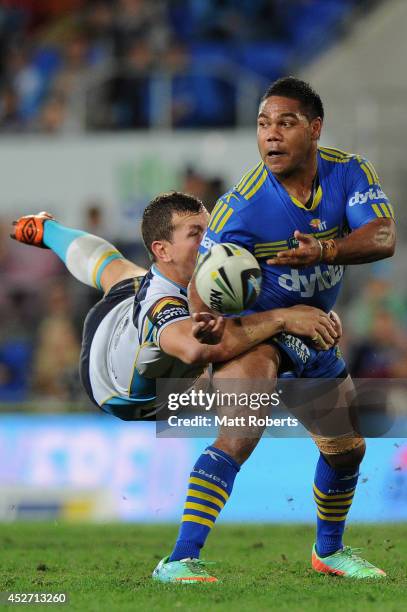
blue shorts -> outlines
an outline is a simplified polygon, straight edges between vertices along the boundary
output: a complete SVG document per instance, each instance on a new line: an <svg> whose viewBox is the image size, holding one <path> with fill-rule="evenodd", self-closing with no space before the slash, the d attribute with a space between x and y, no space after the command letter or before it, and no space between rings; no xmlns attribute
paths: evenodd
<svg viewBox="0 0 407 612"><path fill-rule="evenodd" d="M272 341L280 350L282 360L279 371L278 378L345 378L347 375L346 365L338 346L325 351L315 349L309 340L286 333L282 333L272 339Z"/></svg>

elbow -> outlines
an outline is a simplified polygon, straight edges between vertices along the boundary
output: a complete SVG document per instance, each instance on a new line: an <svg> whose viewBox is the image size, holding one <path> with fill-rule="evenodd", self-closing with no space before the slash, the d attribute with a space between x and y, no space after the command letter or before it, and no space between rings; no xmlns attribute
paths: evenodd
<svg viewBox="0 0 407 612"><path fill-rule="evenodd" d="M396 246L396 241L394 237L393 239L389 241L386 245L383 245L380 251L381 257L383 259L392 257L394 255Z"/></svg>
<svg viewBox="0 0 407 612"><path fill-rule="evenodd" d="M201 345L198 347L192 347L188 348L186 347L181 358L185 364L193 366L206 365L210 362L223 362L231 358L231 353L219 344L210 347L210 351L208 345Z"/></svg>
<svg viewBox="0 0 407 612"><path fill-rule="evenodd" d="M394 221L391 219L387 219L385 220L381 220L382 222L379 230L376 236L376 242L378 253L380 259L390 258L394 255L396 246L396 230Z"/></svg>
<svg viewBox="0 0 407 612"><path fill-rule="evenodd" d="M188 347L186 346L181 355L180 358L184 363L188 365L195 366L202 364L204 362L202 349L199 347Z"/></svg>
<svg viewBox="0 0 407 612"><path fill-rule="evenodd" d="M211 356L211 363L221 363L226 361L234 357L234 353L225 346L221 344L212 347Z"/></svg>
<svg viewBox="0 0 407 612"><path fill-rule="evenodd" d="M396 240L394 235L394 238L389 246L388 251L387 257L391 257L394 255L396 247Z"/></svg>
<svg viewBox="0 0 407 612"><path fill-rule="evenodd" d="M387 258L389 258L393 256L395 252L395 244L392 245L387 248L389 249L387 249L384 257Z"/></svg>

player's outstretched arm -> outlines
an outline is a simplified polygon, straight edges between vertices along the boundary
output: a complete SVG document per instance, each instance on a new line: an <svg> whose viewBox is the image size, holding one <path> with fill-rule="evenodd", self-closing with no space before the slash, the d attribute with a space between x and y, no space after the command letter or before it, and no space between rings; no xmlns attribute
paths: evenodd
<svg viewBox="0 0 407 612"><path fill-rule="evenodd" d="M303 234L297 230L294 235L300 245L296 248L281 252L274 258L267 260L268 265L279 265L295 267L303 267L313 265L321 262L329 264L345 264L343 265L369 263L390 257L394 254L396 241L396 231L393 219L382 218L373 220L353 231L346 237L321 241L310 235Z"/></svg>
<svg viewBox="0 0 407 612"><path fill-rule="evenodd" d="M222 362L233 358L249 350L258 344L275 335L284 331L298 335L308 337L321 349L331 348L337 341L339 336L338 327L329 315L316 308L302 305L284 309L276 309L264 312L226 320L210 313L196 313L190 318L168 325L162 332L160 338L160 345L163 351L189 364L204 364L212 362ZM211 342L211 344L202 344L202 342Z"/></svg>
<svg viewBox="0 0 407 612"><path fill-rule="evenodd" d="M125 279L144 275L146 271L123 257L115 247L105 240L97 236L75 229L69 228L56 221L49 213L42 212L35 215L23 216L13 223L12 238L25 244L53 250L64 263L72 275L83 283L106 292L115 284Z"/></svg>

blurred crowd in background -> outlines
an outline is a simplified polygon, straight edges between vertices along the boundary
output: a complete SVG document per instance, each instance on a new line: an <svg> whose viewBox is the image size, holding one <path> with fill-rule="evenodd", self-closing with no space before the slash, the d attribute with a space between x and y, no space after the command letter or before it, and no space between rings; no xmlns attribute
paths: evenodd
<svg viewBox="0 0 407 612"><path fill-rule="evenodd" d="M53 134L84 130L109 130L143 128L162 125L177 128L200 127L230 127L251 120L249 99L256 101L267 83L309 60L332 42L345 28L355 10L364 8L375 0L206 0L3 0L0 7L0 131L4 133L27 132Z"/></svg>

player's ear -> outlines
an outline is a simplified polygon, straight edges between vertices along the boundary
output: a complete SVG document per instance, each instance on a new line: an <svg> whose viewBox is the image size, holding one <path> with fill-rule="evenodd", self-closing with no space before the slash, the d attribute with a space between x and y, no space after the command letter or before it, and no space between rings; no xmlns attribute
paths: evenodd
<svg viewBox="0 0 407 612"><path fill-rule="evenodd" d="M157 261L161 261L167 263L171 261L171 257L168 248L168 242L164 240L165 241L154 241L151 245L151 249Z"/></svg>
<svg viewBox="0 0 407 612"><path fill-rule="evenodd" d="M322 119L319 117L315 117L311 122L311 136L313 140L319 140L321 134L322 126Z"/></svg>

